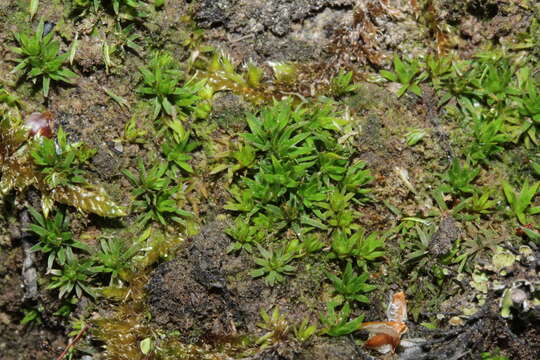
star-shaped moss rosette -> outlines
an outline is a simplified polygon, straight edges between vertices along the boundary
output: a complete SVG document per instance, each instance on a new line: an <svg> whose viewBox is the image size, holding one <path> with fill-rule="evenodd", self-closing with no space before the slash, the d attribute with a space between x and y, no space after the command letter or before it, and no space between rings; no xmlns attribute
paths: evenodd
<svg viewBox="0 0 540 360"><path fill-rule="evenodd" d="M0 197L4 197L8 192L14 189L20 192L32 185L41 192L43 212L46 217L56 202L72 206L81 211L95 214L105 217L117 217L126 215L125 209L115 203L101 186L91 184L84 179L78 165L88 160L92 153L87 147L80 143L68 144L64 133L60 128L55 141L53 133L53 115L49 112L33 113L26 118L24 122L20 119L0 113L0 170Z"/></svg>

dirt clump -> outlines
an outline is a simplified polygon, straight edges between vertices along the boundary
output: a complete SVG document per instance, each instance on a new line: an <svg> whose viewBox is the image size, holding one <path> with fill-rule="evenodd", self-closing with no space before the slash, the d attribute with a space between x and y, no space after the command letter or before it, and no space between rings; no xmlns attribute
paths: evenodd
<svg viewBox="0 0 540 360"><path fill-rule="evenodd" d="M432 255L439 256L445 254L451 249L454 243L458 239L460 232L457 223L452 216L448 215L443 217L440 222L439 227L433 235L429 244L429 250Z"/></svg>
<svg viewBox="0 0 540 360"><path fill-rule="evenodd" d="M155 271L147 287L149 294L149 302L155 323L165 327L175 327L185 333L190 341L196 341L202 336L211 334L217 336L226 336L234 332L233 323L241 320L239 309L227 286L225 275L221 270L222 264L221 259L228 244L228 238L221 233L222 226L215 224L211 224L202 231L200 235L186 241L184 249L174 261L162 264Z"/></svg>

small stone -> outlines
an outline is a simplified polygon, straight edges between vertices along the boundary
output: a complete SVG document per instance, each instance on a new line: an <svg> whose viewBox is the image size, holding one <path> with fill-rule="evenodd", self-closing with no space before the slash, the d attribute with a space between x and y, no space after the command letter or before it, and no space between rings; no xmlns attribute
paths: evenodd
<svg viewBox="0 0 540 360"><path fill-rule="evenodd" d="M519 251L520 254L526 257L527 257L533 254L533 252L531 248L523 245L524 246L520 246Z"/></svg>
<svg viewBox="0 0 540 360"><path fill-rule="evenodd" d="M506 288L506 284L498 280L494 280L491 285L491 288L496 291L501 291L505 289Z"/></svg>
<svg viewBox="0 0 540 360"><path fill-rule="evenodd" d="M467 316L471 316L478 312L478 310L475 306L471 306L471 307L463 309L463 314Z"/></svg>
<svg viewBox="0 0 540 360"><path fill-rule="evenodd" d="M119 153L123 153L123 144L119 141L115 141L114 144L114 150Z"/></svg>
<svg viewBox="0 0 540 360"><path fill-rule="evenodd" d="M0 315L0 323L4 324L5 325L9 325L11 323L10 316L7 314L3 312L1 312Z"/></svg>
<svg viewBox="0 0 540 360"><path fill-rule="evenodd" d="M523 302L527 300L528 296L526 292L521 289L517 288L513 288L511 292L511 298L513 303L521 305Z"/></svg>

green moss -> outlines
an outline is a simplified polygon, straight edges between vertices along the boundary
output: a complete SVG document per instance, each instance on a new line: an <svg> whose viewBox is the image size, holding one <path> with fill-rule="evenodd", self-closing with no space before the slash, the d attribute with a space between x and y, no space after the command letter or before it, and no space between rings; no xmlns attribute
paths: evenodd
<svg viewBox="0 0 540 360"><path fill-rule="evenodd" d="M389 79L402 82L399 99L381 85L349 82L364 76L358 72L336 75L322 64L284 64L272 75L251 63L245 70L205 43L204 34L188 15L179 27L170 17L172 5L168 4L133 28L143 46L138 55L148 54L154 49L165 49L177 60L174 70L182 73L182 84L192 76L210 86L210 90L200 87L190 94L197 100L185 106L170 93L156 95L173 101L181 122L171 122L176 112L162 100L155 122L150 119L156 108L141 99L130 111L139 132L122 140L129 153L118 155L123 166L133 165L133 158L140 157L149 162L162 161L168 166L163 175L184 191L174 192L174 206L192 211L196 217L184 226L149 222L147 228L135 227L130 216L117 222L80 216L80 226L90 232L83 239L120 238L141 248L118 277L121 281L99 292L108 300L91 304L109 315L96 320L94 335L104 346L106 359L145 359L139 344L149 338L158 350L149 356L158 359L212 359L245 356L258 351L254 334L215 340L205 346L184 344L176 333L165 333L151 324L143 290L150 273L159 262L170 260L185 237L196 233L199 226L223 210L223 201L233 213L244 213L236 219L246 227L227 232L235 239L231 252L254 251L258 242L275 252L292 253L287 263L294 267L283 280L284 288L302 294L292 302L305 306L314 314L324 312L324 303L332 300L332 287L325 272L339 274L346 264L331 257L333 234L342 231L346 240L362 227L369 233L388 229L384 257L362 262L356 272L367 271L369 284L377 284L377 289L366 295L374 304L398 287L406 289L413 321L437 321L424 313L438 314L460 297L454 278L469 279L478 258L491 257L497 233L515 244L530 240L515 235L516 220L504 208L500 179L505 179L517 190L537 180L530 166L538 145L535 107L521 105L533 103L537 94L527 88L538 88L538 78L518 71L534 64L538 22L533 23L516 48L509 53L495 48L466 61L457 57L418 59L404 64L395 60L396 74L386 74ZM131 75L144 62L128 49L113 53L109 73L97 62L81 80L81 86L63 92L47 104L61 113L66 99L92 89L90 77L111 86L130 103L136 103ZM133 14L133 10L109 7L101 21L89 11L82 19L74 14L55 20L61 38L72 40L76 29L83 34L100 34L99 38L121 47L125 34L114 34L114 19L121 13ZM271 103L290 95L292 138L298 147L283 151L270 135L281 130L269 127L264 134L257 134L257 121L266 116L275 121L283 109ZM429 245L441 215L449 213L461 224L463 234L447 252L429 261ZM112 129L110 141L122 126L117 106L102 100L100 92L87 95L96 107L107 106L104 120L80 136L100 146L105 142L99 128ZM458 163L467 163L474 176L461 187L450 179L448 155L439 147L441 133L448 136ZM365 183L345 185L344 174L362 159L375 177L369 198L364 192L351 197L346 192L364 188ZM26 113L41 107L45 100L28 82L6 89L23 100ZM7 28L28 28L28 1L18 0L8 14L0 14ZM61 14L68 11L63 0L41 0L38 15ZM189 131L193 141L202 143L202 147L178 152L162 151L162 143L180 145ZM115 199L127 199L128 189L112 173L105 187ZM221 110L208 114L210 102L219 106L215 92L236 94L241 101L225 104ZM486 212L476 212L469 206L488 190L493 204ZM420 84L435 90L435 106L424 92L422 99L405 93L408 88L419 95ZM413 147L407 144L407 134L418 128L426 135ZM504 117L491 139L482 137L496 118ZM7 263L15 265L19 249L8 250ZM64 123L79 119L80 109L61 119ZM329 120L336 128L313 128L317 122ZM247 269L229 281L238 282L249 279ZM321 179L322 185L313 192L309 187L311 179ZM351 301L355 315L367 308ZM539 215L527 214L527 221L537 224ZM243 111L249 108L254 115L246 122ZM496 148L482 147L496 138ZM538 199L531 199L531 209L538 205ZM444 196L436 196L432 190L439 189ZM347 199L340 209L337 199ZM86 225L96 226L96 236ZM332 96L334 100L315 97L320 95ZM2 181L9 177L3 167ZM15 202L11 193L5 202ZM370 242L364 237L360 237L362 245ZM274 192L264 198L269 187ZM294 156L288 165L282 161ZM81 59L92 54L79 53ZM526 77L532 85L524 85Z"/></svg>

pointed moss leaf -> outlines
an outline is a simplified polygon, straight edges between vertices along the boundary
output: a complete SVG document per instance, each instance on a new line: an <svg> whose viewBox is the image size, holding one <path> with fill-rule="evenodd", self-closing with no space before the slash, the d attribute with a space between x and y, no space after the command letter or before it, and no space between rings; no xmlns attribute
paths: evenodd
<svg viewBox="0 0 540 360"><path fill-rule="evenodd" d="M398 79L396 74L386 70L381 70L380 73L382 76L391 81L396 82L397 82Z"/></svg>

